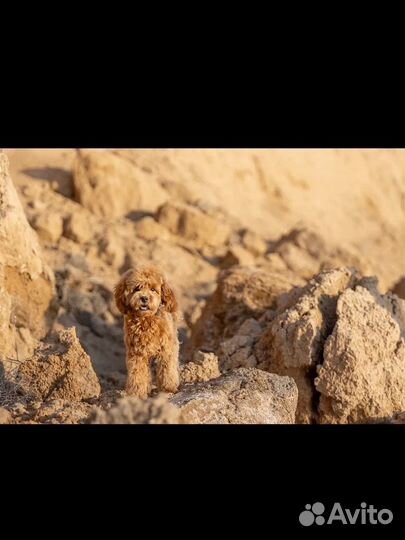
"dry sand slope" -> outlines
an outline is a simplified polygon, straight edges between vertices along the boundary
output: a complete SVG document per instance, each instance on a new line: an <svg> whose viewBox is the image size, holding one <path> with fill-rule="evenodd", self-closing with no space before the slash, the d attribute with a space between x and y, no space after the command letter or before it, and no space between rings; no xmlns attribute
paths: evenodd
<svg viewBox="0 0 405 540"><path fill-rule="evenodd" d="M355 422L391 420L405 410L404 300L405 263L405 150L70 150L8 150L1 160L0 209L0 287L4 300L0 313L2 334L0 373L0 422L218 422L222 423ZM112 299L112 288L120 273L138 261L153 261L164 269L178 291L184 313L180 329L183 386L177 396L158 396L143 402L121 396L125 375L122 321ZM366 279L373 274L380 281Z"/></svg>

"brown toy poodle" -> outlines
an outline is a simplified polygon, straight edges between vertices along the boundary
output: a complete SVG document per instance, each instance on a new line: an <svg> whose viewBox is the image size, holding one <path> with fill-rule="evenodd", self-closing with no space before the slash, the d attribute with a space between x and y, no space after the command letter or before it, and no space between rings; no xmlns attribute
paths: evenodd
<svg viewBox="0 0 405 540"><path fill-rule="evenodd" d="M179 384L179 367L178 362L179 344L177 334L178 304L174 293L159 270L151 266L144 266L135 269L131 269L124 273L114 290L117 307L124 316L124 328L126 351L127 376L126 393L146 399L151 390L151 362L156 360L156 381L158 390L173 393L177 391Z"/></svg>

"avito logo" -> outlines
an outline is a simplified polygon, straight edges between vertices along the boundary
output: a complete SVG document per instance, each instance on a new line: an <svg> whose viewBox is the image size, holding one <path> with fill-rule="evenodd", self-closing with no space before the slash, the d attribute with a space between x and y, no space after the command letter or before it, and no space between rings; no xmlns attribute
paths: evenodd
<svg viewBox="0 0 405 540"><path fill-rule="evenodd" d="M305 505L305 510L300 513L299 518L300 524L304 526L310 526L314 524L319 525L338 523L344 525L367 524L378 524L385 525L390 524L393 520L393 514L391 510L384 508L379 510L372 505L368 505L364 502L360 503L360 508L356 508L352 510L345 508L339 503L335 503L327 516L325 516L325 508L324 504L320 502Z"/></svg>

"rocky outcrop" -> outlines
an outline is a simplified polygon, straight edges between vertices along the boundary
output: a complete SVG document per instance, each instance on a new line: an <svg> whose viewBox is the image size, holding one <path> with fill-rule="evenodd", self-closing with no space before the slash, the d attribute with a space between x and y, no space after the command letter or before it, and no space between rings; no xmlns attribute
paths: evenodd
<svg viewBox="0 0 405 540"><path fill-rule="evenodd" d="M295 303L270 321L257 344L255 352L259 366L271 372L293 376L299 388L299 402L297 410L297 421L307 423L313 421L317 411L313 407L314 392L312 382L316 366L322 363L323 348L325 340L332 330L336 320L336 305L339 295L347 288L353 285L355 281L355 271L345 268L322 272L306 286Z"/></svg>
<svg viewBox="0 0 405 540"><path fill-rule="evenodd" d="M74 401L86 400L100 396L100 384L92 366L90 358L81 346L73 327L59 332L36 349L35 354L20 365L15 377L15 383L27 400L39 400L44 401L58 399Z"/></svg>
<svg viewBox="0 0 405 540"><path fill-rule="evenodd" d="M54 281L53 273L44 260L35 231L29 225L16 191L8 172L8 160L4 154L0 152L0 294L1 298L0 315L0 359L5 360L9 358L21 360L30 355L37 339L43 338L49 330L51 326L56 313Z"/></svg>
<svg viewBox="0 0 405 540"><path fill-rule="evenodd" d="M219 276L217 289L209 301L195 327L191 340L203 350L211 350L218 355L220 372L226 373L239 368L255 368L293 378L298 388L298 402L295 420L299 423L338 423L373 422L392 416L405 408L405 366L404 362L405 302L393 294L381 295L376 278L363 278L356 270L344 267L322 272L302 287L296 287L284 292L277 288L280 281L279 274L248 268L235 268ZM259 302L255 303L247 293L249 281L256 291ZM278 291L273 298L258 292L262 291Z"/></svg>
<svg viewBox="0 0 405 540"><path fill-rule="evenodd" d="M199 424L283 424L294 423L298 394L297 388L293 379L289 377L283 377L260 370L243 368L224 375L212 381L185 386L182 391L171 398L171 402L181 409L181 416L184 423Z"/></svg>
<svg viewBox="0 0 405 540"><path fill-rule="evenodd" d="M357 286L355 290L349 289L343 292L337 302L337 321L333 331L326 341L324 349L324 360L315 383L316 390L321 394L319 406L319 418L322 423L359 423L374 420L381 420L405 409L405 302L394 296L379 294L375 282L365 282L363 286Z"/></svg>
<svg viewBox="0 0 405 540"><path fill-rule="evenodd" d="M298 277L294 280L281 274L267 271L254 267L235 267L228 270L221 271L218 277L216 290L205 306L199 319L194 326L191 338L191 344L192 348L218 353L221 342L234 336L245 320L250 318L257 319L267 310L276 308L282 300L283 294L302 282Z"/></svg>

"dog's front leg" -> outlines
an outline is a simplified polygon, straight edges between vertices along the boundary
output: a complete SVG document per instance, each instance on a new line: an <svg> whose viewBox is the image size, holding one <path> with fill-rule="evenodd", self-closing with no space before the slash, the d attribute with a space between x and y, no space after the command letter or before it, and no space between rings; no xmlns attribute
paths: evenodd
<svg viewBox="0 0 405 540"><path fill-rule="evenodd" d="M141 355L133 356L127 357L127 372L126 393L132 396L136 396L142 399L146 399L150 392L150 387L151 385L149 363L148 358Z"/></svg>
<svg viewBox="0 0 405 540"><path fill-rule="evenodd" d="M177 341L161 351L157 359L157 386L159 391L173 393L177 391L180 383L179 370L179 345Z"/></svg>

